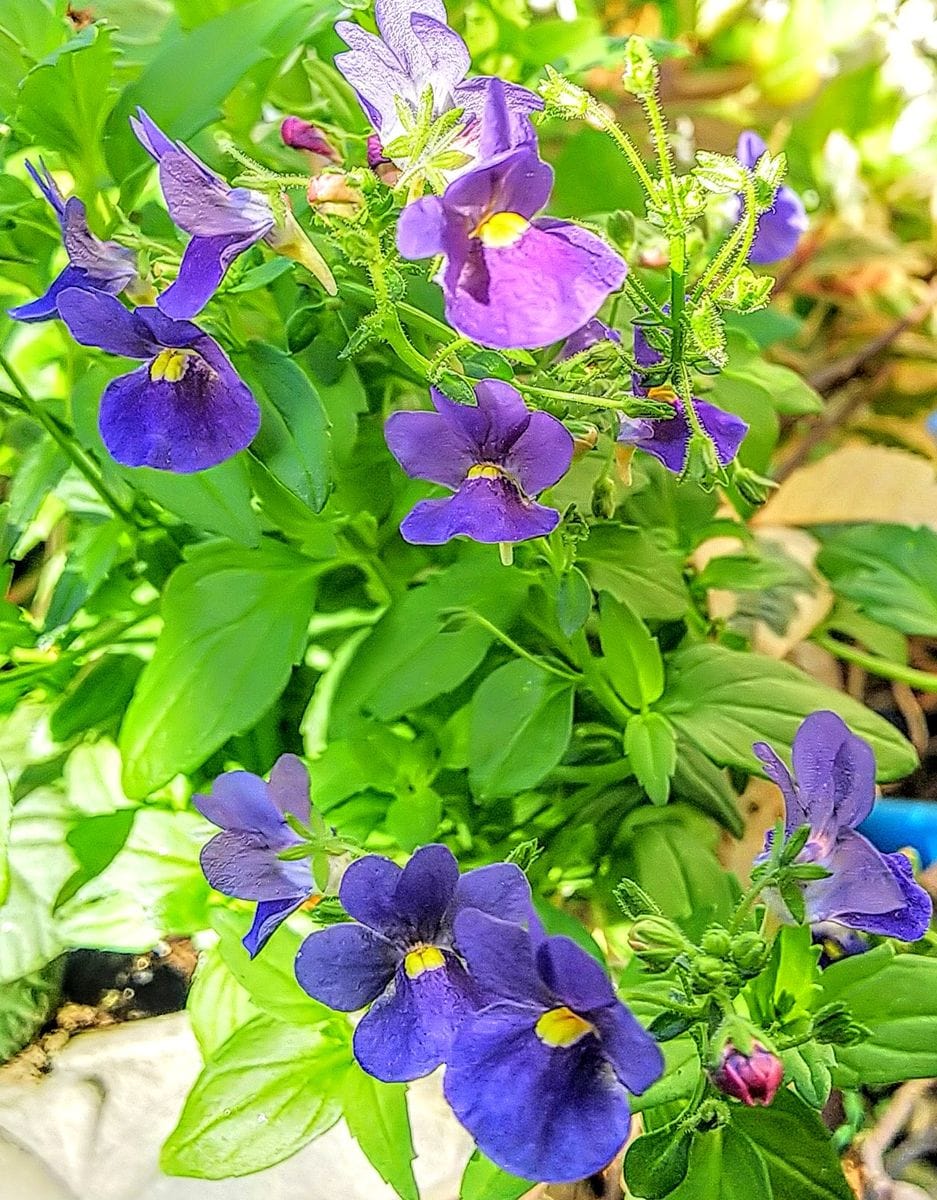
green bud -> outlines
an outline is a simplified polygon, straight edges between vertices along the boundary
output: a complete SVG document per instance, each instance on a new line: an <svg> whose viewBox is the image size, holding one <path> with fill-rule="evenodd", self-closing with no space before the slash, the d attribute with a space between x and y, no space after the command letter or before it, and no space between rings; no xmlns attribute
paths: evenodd
<svg viewBox="0 0 937 1200"><path fill-rule="evenodd" d="M698 483L705 491L711 491L717 482L727 482L726 472L719 461L712 441L704 434L694 432L690 440L686 463L680 478Z"/></svg>
<svg viewBox="0 0 937 1200"><path fill-rule="evenodd" d="M633 250L635 243L636 226L634 214L628 211L617 209L608 218L606 224L606 231L610 240L621 253L627 256Z"/></svg>
<svg viewBox="0 0 937 1200"><path fill-rule="evenodd" d="M675 924L662 916L652 915L641 917L634 922L628 934L628 944L642 962L653 969L664 970L672 966L675 959L689 948L685 937Z"/></svg>
<svg viewBox="0 0 937 1200"><path fill-rule="evenodd" d="M649 915L662 916L660 909L647 893L635 882L627 878L623 878L616 887L613 893L617 902L625 915L633 920Z"/></svg>
<svg viewBox="0 0 937 1200"><path fill-rule="evenodd" d="M637 35L632 35L625 46L622 80L625 90L634 95L640 97L652 95L656 88L658 79L658 69L656 61L646 41Z"/></svg>
<svg viewBox="0 0 937 1200"><path fill-rule="evenodd" d="M728 955L732 944L731 936L726 929L720 926L711 926L704 933L700 943L701 948L705 954L722 959Z"/></svg>
<svg viewBox="0 0 937 1200"><path fill-rule="evenodd" d="M852 1019L851 1013L845 1003L838 1001L830 1004L819 1010L814 1016L812 1032L817 1041L826 1044L849 1046L857 1044L870 1036L870 1030Z"/></svg>
<svg viewBox="0 0 937 1200"><path fill-rule="evenodd" d="M548 105L559 115L569 119L583 118L586 114L592 98L589 93L561 75L550 66L545 66L546 78L538 86L538 91Z"/></svg>
<svg viewBox="0 0 937 1200"><path fill-rule="evenodd" d="M756 975L766 963L769 951L768 943L756 932L746 932L735 937L731 942L730 955L733 961L744 975Z"/></svg>
<svg viewBox="0 0 937 1200"><path fill-rule="evenodd" d="M614 514L616 505L614 483L608 475L598 477L594 485L591 500L591 509L593 516L602 519L610 519Z"/></svg>
<svg viewBox="0 0 937 1200"><path fill-rule="evenodd" d="M779 487L777 483L735 463L732 472L732 481L744 499L753 505L761 505L765 503L771 491Z"/></svg>
<svg viewBox="0 0 937 1200"><path fill-rule="evenodd" d="M727 981L730 971L722 960L710 954L704 954L697 957L692 963L692 973L695 979L707 986L719 985Z"/></svg>

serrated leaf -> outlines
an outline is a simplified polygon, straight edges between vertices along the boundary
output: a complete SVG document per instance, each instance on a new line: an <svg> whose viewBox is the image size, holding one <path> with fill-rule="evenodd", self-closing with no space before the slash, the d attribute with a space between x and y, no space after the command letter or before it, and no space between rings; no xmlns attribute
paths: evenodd
<svg viewBox="0 0 937 1200"><path fill-rule="evenodd" d="M519 1200L527 1191L536 1186L534 1182L510 1174L494 1164L476 1149L469 1160L462 1178L458 1200Z"/></svg>
<svg viewBox="0 0 937 1200"><path fill-rule="evenodd" d="M343 1113L349 1129L368 1159L380 1175L394 1190L401 1200L420 1200L412 1166L414 1154L407 1104L407 1087L401 1083L382 1083L366 1073L354 1062L347 1074L343 1094Z"/></svg>

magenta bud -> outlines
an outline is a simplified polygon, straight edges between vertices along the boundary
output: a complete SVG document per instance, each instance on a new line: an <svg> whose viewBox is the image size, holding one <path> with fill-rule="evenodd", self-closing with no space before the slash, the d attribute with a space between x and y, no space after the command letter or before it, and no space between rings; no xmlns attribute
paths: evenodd
<svg viewBox="0 0 937 1200"><path fill-rule="evenodd" d="M281 122L280 133L284 144L294 149L309 151L335 162L340 161L338 153L322 132L301 118L290 115Z"/></svg>
<svg viewBox="0 0 937 1200"><path fill-rule="evenodd" d="M380 165L390 161L385 157L382 143L377 135L370 135L367 139L367 162L369 167L373 170Z"/></svg>
<svg viewBox="0 0 937 1200"><path fill-rule="evenodd" d="M780 1059L758 1042L753 1042L750 1055L745 1055L728 1042L724 1048L720 1064L711 1074L712 1081L722 1092L741 1101L750 1107L770 1105L783 1079L784 1069Z"/></svg>

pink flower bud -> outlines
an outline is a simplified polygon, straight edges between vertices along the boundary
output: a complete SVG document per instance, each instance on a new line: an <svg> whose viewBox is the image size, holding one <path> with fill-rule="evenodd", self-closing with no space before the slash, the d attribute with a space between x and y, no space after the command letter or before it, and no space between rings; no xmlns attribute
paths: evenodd
<svg viewBox="0 0 937 1200"><path fill-rule="evenodd" d="M338 153L322 132L301 118L292 115L286 117L281 124L280 131L284 144L294 149L307 151L335 162L340 161Z"/></svg>
<svg viewBox="0 0 937 1200"><path fill-rule="evenodd" d="M783 1079L784 1069L780 1059L758 1042L753 1042L750 1055L746 1055L727 1042L719 1065L711 1074L712 1081L722 1092L741 1101L748 1106L766 1106L770 1105Z"/></svg>
<svg viewBox="0 0 937 1200"><path fill-rule="evenodd" d="M343 173L330 172L317 175L310 179L307 188L307 198L310 206L319 208L322 212L348 216L352 215L364 200L359 190L349 186L347 176Z"/></svg>

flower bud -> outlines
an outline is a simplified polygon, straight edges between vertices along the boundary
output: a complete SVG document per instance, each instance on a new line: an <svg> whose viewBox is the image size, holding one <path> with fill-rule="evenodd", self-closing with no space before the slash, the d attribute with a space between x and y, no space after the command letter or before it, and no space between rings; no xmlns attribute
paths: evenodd
<svg viewBox="0 0 937 1200"><path fill-rule="evenodd" d="M760 1043L753 1042L750 1054L744 1054L728 1042L725 1047L719 1065L711 1074L712 1083L725 1094L741 1101L749 1107L770 1105L783 1079L784 1069L781 1060Z"/></svg>
<svg viewBox="0 0 937 1200"><path fill-rule="evenodd" d="M732 960L744 975L750 975L757 974L765 964L768 954L768 946L764 938L754 932L746 932L733 939L730 951Z"/></svg>
<svg viewBox="0 0 937 1200"><path fill-rule="evenodd" d="M640 960L649 967L664 970L672 965L675 958L687 949L687 942L680 930L674 923L661 916L651 915L641 917L633 923L628 934L628 944Z"/></svg>
<svg viewBox="0 0 937 1200"><path fill-rule="evenodd" d="M606 474L598 478L593 486L591 501L591 510L594 517L608 519L612 517L616 508L614 483Z"/></svg>
<svg viewBox="0 0 937 1200"><path fill-rule="evenodd" d="M729 952L732 940L730 935L726 929L720 926L710 926L703 935L700 945L705 954L714 956L721 959L725 957Z"/></svg>
<svg viewBox="0 0 937 1200"><path fill-rule="evenodd" d="M733 972L731 967L720 959L710 954L702 954L693 961L692 968L693 978L706 987L719 985L727 981Z"/></svg>
<svg viewBox="0 0 937 1200"><path fill-rule="evenodd" d="M326 213L351 217L364 201L360 191L350 186L346 174L338 172L327 172L311 178L307 187L307 198L311 207L315 207Z"/></svg>
<svg viewBox="0 0 937 1200"><path fill-rule="evenodd" d="M339 154L321 131L301 118L292 115L286 117L281 124L280 133L284 144L293 149L303 150L335 162L340 162Z"/></svg>
<svg viewBox="0 0 937 1200"><path fill-rule="evenodd" d="M400 178L401 171L391 159L386 156L383 146L378 135L370 135L367 139L367 165L381 181L388 187L393 187Z"/></svg>

